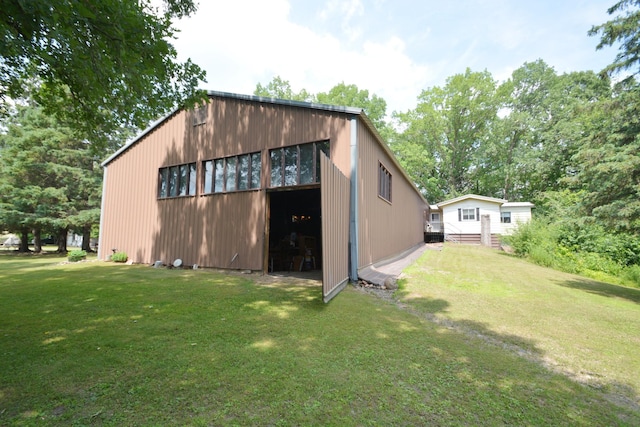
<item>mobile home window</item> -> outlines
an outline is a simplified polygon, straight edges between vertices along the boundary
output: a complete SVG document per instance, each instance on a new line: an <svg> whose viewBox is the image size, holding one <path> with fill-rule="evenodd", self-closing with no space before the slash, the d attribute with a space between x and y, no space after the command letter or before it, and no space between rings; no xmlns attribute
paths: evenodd
<svg viewBox="0 0 640 427"><path fill-rule="evenodd" d="M261 157L260 152L256 153L234 156L212 160L203 161L204 184L203 193L207 194L238 191L260 188L261 166Z"/></svg>
<svg viewBox="0 0 640 427"><path fill-rule="evenodd" d="M392 189L392 176L391 174L382 163L379 163L379 196L391 203Z"/></svg>
<svg viewBox="0 0 640 427"><path fill-rule="evenodd" d="M291 146L270 150L271 177L270 186L273 187L290 186L310 184L320 182L320 154L321 152L329 156L329 141L323 141L311 143Z"/></svg>
<svg viewBox="0 0 640 427"><path fill-rule="evenodd" d="M511 213L509 212L501 212L501 223L511 223Z"/></svg>
<svg viewBox="0 0 640 427"><path fill-rule="evenodd" d="M462 209L458 209L458 220L461 221L474 221L479 220L479 208L460 208Z"/></svg>
<svg viewBox="0 0 640 427"><path fill-rule="evenodd" d="M186 196L191 196L196 194L196 163L189 163L168 167L159 168L158 179L158 198L164 198Z"/></svg>

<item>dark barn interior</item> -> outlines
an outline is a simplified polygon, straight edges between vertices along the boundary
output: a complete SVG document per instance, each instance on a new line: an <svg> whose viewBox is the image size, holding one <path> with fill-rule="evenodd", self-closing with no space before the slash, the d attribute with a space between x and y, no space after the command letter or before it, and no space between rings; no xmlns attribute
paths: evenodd
<svg viewBox="0 0 640 427"><path fill-rule="evenodd" d="M269 246L268 267L270 272L279 271L305 271L321 269L321 197L319 187L310 189L273 191L269 193Z"/></svg>

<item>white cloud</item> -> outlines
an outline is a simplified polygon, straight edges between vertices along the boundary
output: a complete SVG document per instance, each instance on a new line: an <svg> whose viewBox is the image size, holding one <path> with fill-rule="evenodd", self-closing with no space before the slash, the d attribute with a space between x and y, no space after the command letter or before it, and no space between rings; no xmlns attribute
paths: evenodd
<svg viewBox="0 0 640 427"><path fill-rule="evenodd" d="M207 89L244 93L252 93L257 83L267 84L276 74L290 82L295 92L303 88L313 93L325 92L342 81L377 94L387 100L389 113L394 109L407 109L415 106L415 99L428 76L428 67L415 64L406 54L404 42L395 36L382 43L367 42L347 43L328 33L318 33L289 20L289 3L284 0L270 2L254 1L221 1L202 2L196 15L177 24L181 32L175 45L183 61L187 56L207 71ZM355 0L340 6L329 5L329 9L339 7L351 17L362 13L360 0Z"/></svg>
<svg viewBox="0 0 640 427"><path fill-rule="evenodd" d="M600 6L582 7L589 4L608 0L572 0L559 4L551 0L523 3L506 0L475 0L463 7L447 2L413 0L399 4L380 0L329 0L320 4L303 0L207 0L202 2L196 15L176 24L182 30L175 44L181 61L189 57L207 71L207 89L251 94L258 83L267 84L276 74L290 82L294 91L305 89L312 93L325 92L342 81L377 94L387 101L388 113L415 108L417 97L424 88L443 85L447 77L463 72L468 66L474 71L488 70L498 80L506 80L516 68L541 58L559 72L594 69L599 71L598 56L602 65L607 64L607 55L593 50L597 40L585 36L590 25L606 21Z"/></svg>
<svg viewBox="0 0 640 427"><path fill-rule="evenodd" d="M341 21L341 29L349 41L354 41L361 37L364 31L357 25L354 25L353 21L358 18L363 16L365 11L361 0L329 0L319 14L320 19L324 21L335 19Z"/></svg>

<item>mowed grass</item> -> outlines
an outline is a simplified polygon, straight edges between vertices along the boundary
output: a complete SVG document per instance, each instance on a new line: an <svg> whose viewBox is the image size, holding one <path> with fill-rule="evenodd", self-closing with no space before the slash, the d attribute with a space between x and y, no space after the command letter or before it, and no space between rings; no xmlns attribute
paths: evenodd
<svg viewBox="0 0 640 427"><path fill-rule="evenodd" d="M552 369L565 374L594 388L600 389L612 399L640 409L640 289L608 284L538 266L491 249L462 245L446 245L442 251L427 251L421 259L407 269L396 297L410 306L416 312L464 333L483 337L486 341L539 361Z"/></svg>
<svg viewBox="0 0 640 427"><path fill-rule="evenodd" d="M349 287L329 304L322 304L319 285L290 279L268 279L251 275L222 274L207 270L173 270L95 262L60 265L61 257L17 257L0 255L0 425L325 425L348 426L387 425L639 425L640 413L610 402L601 390L588 387L500 347L450 327L444 327L386 301ZM405 281L405 289L413 282L430 283L418 275L436 261L429 253L414 266L413 276ZM457 305L454 300L437 302L441 316ZM559 285L568 292L585 293L582 289ZM531 338L530 349L542 348Z"/></svg>

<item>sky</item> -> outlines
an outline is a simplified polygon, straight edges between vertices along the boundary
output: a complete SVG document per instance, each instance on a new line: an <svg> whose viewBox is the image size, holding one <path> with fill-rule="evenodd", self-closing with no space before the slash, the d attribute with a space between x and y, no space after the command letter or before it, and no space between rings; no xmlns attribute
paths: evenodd
<svg viewBox="0 0 640 427"><path fill-rule="evenodd" d="M525 63L542 59L559 74L587 70L599 71L614 60L618 48L595 49L600 37L586 35L590 28L612 19L606 12L615 0L200 0L198 11L190 17L176 22L177 38L174 42L180 62L189 58L207 72L207 82L202 84L203 89L252 95L258 83L266 86L276 75L288 81L295 92L305 89L311 93L327 92L338 83L353 84L387 101L387 114L416 108L418 95L425 89L445 86L447 78L466 71L488 71L498 82L507 80L513 71Z"/></svg>

